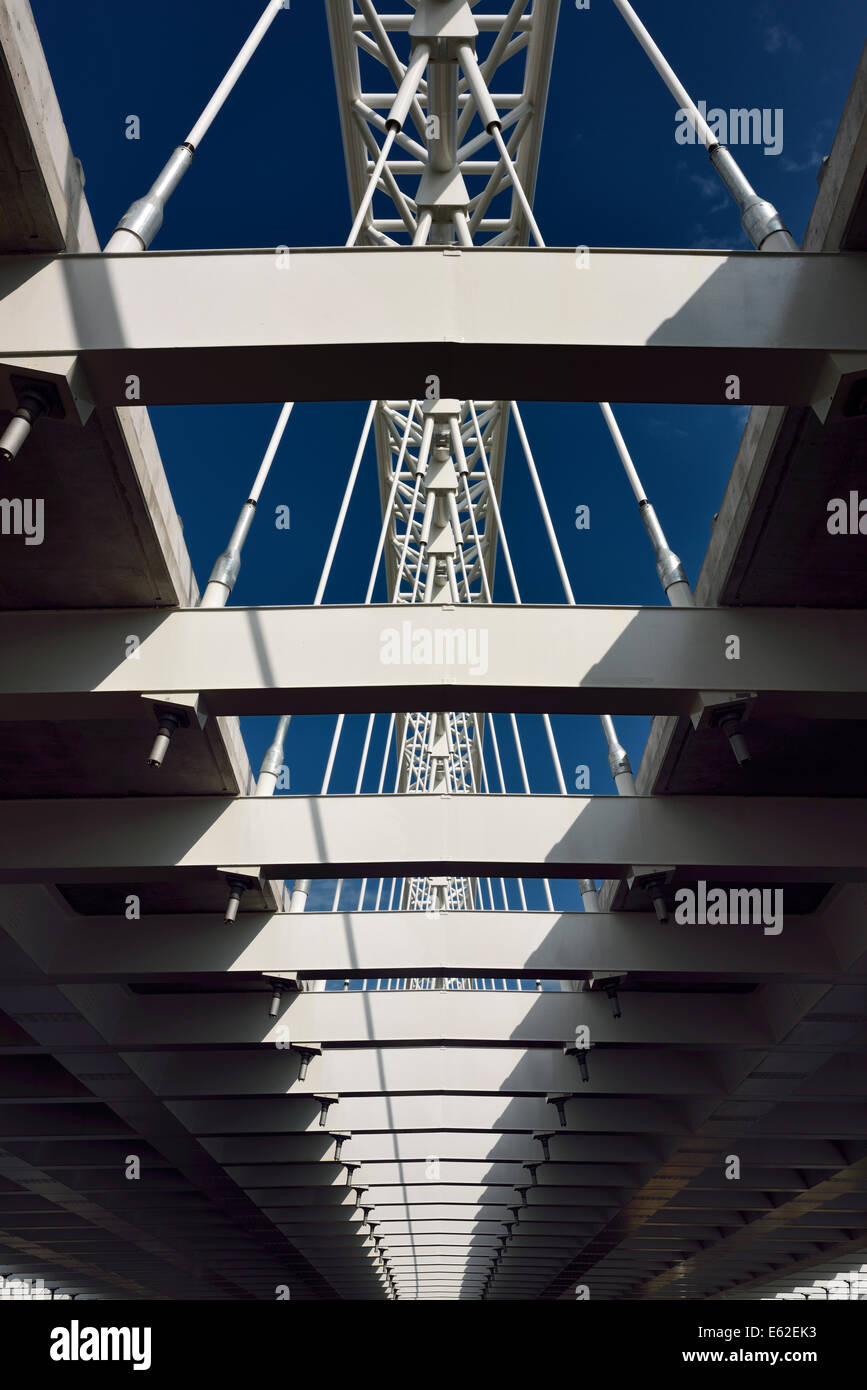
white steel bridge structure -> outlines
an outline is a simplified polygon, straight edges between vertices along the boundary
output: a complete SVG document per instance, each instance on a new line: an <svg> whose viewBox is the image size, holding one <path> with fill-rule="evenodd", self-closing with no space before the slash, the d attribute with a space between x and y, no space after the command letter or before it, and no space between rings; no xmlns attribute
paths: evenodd
<svg viewBox="0 0 867 1390"><path fill-rule="evenodd" d="M0 672L0 1036L7 1080L0 1090L0 1269L78 1297L397 1299L636 1299L766 1297L867 1261L867 1123L865 1119L867 806L857 764L867 742L867 588L863 568L830 570L820 541L783 574L779 528L814 534L831 473L842 497L867 459L867 123L862 62L802 249L715 135L629 3L610 0L691 123L755 250L729 253L547 247L534 208L560 0L325 0L349 196L345 246L172 253L170 199L259 45L279 41L282 0L268 4L196 124L102 248L97 244L28 6L0 0L3 187L15 190L0 242L0 467L54 495L60 458L75 457L83 497L63 493L64 540L46 539L44 565L14 570L0 553L0 644L15 656ZM657 608L587 606L573 588L519 399L596 401L638 507L661 586ZM312 605L247 609L230 603L263 488L300 402L349 397L367 405L326 550ZM616 414L641 371L643 400L723 401L730 373L752 410L702 575L692 588L645 490ZM199 595L147 417L147 405L283 400L227 543ZM505 468L525 469L561 591L552 605L528 604L500 506ZM566 713L598 715L612 779L604 794L573 790L551 719ZM285 794L286 741L312 712L333 716L333 736L316 795ZM361 538L348 518L370 442L377 462L382 528ZM727 918L678 921L678 891L704 884L726 901ZM248 765L237 719L270 715L275 734L257 774ZM616 721L636 713L654 717L641 769L632 769ZM358 564L355 605L328 603L328 586L341 545ZM795 788L783 756L796 726L809 785ZM355 787L334 792L335 762L352 746ZM135 557L122 565L93 518L99 515ZM129 1155L141 1156L142 1179L126 1181ZM784 919L760 915L781 891Z"/></svg>

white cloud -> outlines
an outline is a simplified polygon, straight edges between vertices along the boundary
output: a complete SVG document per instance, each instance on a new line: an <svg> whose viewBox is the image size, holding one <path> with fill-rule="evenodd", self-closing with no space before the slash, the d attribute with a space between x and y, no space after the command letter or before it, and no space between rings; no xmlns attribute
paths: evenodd
<svg viewBox="0 0 867 1390"><path fill-rule="evenodd" d="M661 419L657 417L651 417L647 422L646 427L647 431L652 437L660 439L683 438L688 438L688 431L678 426L672 425L670 421Z"/></svg>
<svg viewBox="0 0 867 1390"><path fill-rule="evenodd" d="M691 180L699 189L703 197L711 201L711 206L705 210L709 213L714 213L730 206L730 201L717 177L712 175L691 174Z"/></svg>
<svg viewBox="0 0 867 1390"><path fill-rule="evenodd" d="M783 50L794 53L802 50L803 46L797 36L780 24L775 24L768 27L765 32L764 41L765 52L773 54Z"/></svg>
<svg viewBox="0 0 867 1390"><path fill-rule="evenodd" d="M808 149L802 160L787 158L782 162L784 171L790 173L799 173L812 170L817 171L824 155L828 152L829 141L824 132L829 130L832 124L830 120L824 119L818 122Z"/></svg>

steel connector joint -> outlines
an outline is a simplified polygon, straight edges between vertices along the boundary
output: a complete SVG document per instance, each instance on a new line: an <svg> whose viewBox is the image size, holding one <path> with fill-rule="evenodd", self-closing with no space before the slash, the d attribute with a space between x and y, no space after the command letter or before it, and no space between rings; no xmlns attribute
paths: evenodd
<svg viewBox="0 0 867 1390"><path fill-rule="evenodd" d="M676 584L688 584L686 575L679 557L670 548L656 552L656 570L664 591L666 592Z"/></svg>
<svg viewBox="0 0 867 1390"><path fill-rule="evenodd" d="M744 735L741 731L740 713L731 713L723 716L719 721L719 726L727 738L739 767L751 760L750 750Z"/></svg>
<svg viewBox="0 0 867 1390"><path fill-rule="evenodd" d="M142 250L146 250L160 229L163 221L164 203L148 195L134 202L118 223L113 235L119 232L128 232L140 241Z"/></svg>
<svg viewBox="0 0 867 1390"><path fill-rule="evenodd" d="M257 886L257 880L243 875L226 874L226 882L229 890L227 903L224 915L224 923L230 924L236 921L241 900L244 893L249 889Z"/></svg>
<svg viewBox="0 0 867 1390"><path fill-rule="evenodd" d="M53 403L49 388L43 388L36 382L32 387L28 386L19 393L18 406L5 430L0 437L0 462L10 462L16 458L37 420L51 411Z"/></svg>
<svg viewBox="0 0 867 1390"><path fill-rule="evenodd" d="M282 743L276 744L270 746L266 752L261 763L259 777L269 774L278 778L283 768L284 748Z"/></svg>
<svg viewBox="0 0 867 1390"><path fill-rule="evenodd" d="M155 712L158 725L158 732L147 760L149 766L160 768L162 765L172 738L177 729L183 727L188 727L188 719L181 711L162 708L158 708Z"/></svg>
<svg viewBox="0 0 867 1390"><path fill-rule="evenodd" d="M612 718L606 714L600 717L608 749L608 759L609 767L619 795L635 795L634 779L630 761L625 749L620 742Z"/></svg>
<svg viewBox="0 0 867 1390"><path fill-rule="evenodd" d="M133 203L118 223L112 238L119 232L129 232L140 241L143 249L147 249L161 228L166 202L191 164L194 152L191 146L182 145L177 147L147 194ZM113 249L110 241L107 250Z"/></svg>
<svg viewBox="0 0 867 1390"><path fill-rule="evenodd" d="M256 512L256 501L251 498L243 506L226 548L217 559L210 576L208 585L200 603L201 607L223 606L234 588L240 571L242 550ZM214 590L215 585L225 590L225 594Z"/></svg>
<svg viewBox="0 0 867 1390"><path fill-rule="evenodd" d="M616 779L619 775L626 774L632 775L632 769L629 757L623 746L618 743L609 747L608 762L612 776Z"/></svg>
<svg viewBox="0 0 867 1390"><path fill-rule="evenodd" d="M669 919L667 904L664 896L663 889L669 877L668 873L658 873L636 876L635 882L644 890L654 906L657 918L662 923L666 923Z"/></svg>
<svg viewBox="0 0 867 1390"><path fill-rule="evenodd" d="M786 239L791 244L779 246L780 250L796 250L797 246L781 216L770 202L755 196L740 207L742 227L756 248L761 250L768 239L776 234L782 234L780 240Z"/></svg>
<svg viewBox="0 0 867 1390"><path fill-rule="evenodd" d="M221 584L231 593L240 572L241 564L241 557L239 552L235 550L227 550L218 557L209 578L209 584Z"/></svg>
<svg viewBox="0 0 867 1390"><path fill-rule="evenodd" d="M798 249L795 241L775 207L769 202L759 197L726 147L718 144L709 148L709 158L737 204L741 217L742 226L755 247L760 250L770 238L774 238L773 245L765 249L789 251Z"/></svg>
<svg viewBox="0 0 867 1390"><path fill-rule="evenodd" d="M669 547L652 504L645 498L639 504L640 515L654 548L657 573L665 593L676 584L689 584L680 559Z"/></svg>

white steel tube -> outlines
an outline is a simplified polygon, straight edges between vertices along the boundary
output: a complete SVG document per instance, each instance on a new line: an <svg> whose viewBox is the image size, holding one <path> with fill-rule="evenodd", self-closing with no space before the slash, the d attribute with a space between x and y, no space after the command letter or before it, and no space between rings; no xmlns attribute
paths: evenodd
<svg viewBox="0 0 867 1390"><path fill-rule="evenodd" d="M560 577L569 603L575 605L575 600L562 557L544 494L517 404L512 401L511 406L547 532ZM609 759L618 795L635 795L634 779L628 760L619 743L613 721L609 715L601 715L601 719L609 750ZM622 755L618 770L614 770L613 759Z"/></svg>
<svg viewBox="0 0 867 1390"><path fill-rule="evenodd" d="M654 509L649 502L626 444L610 405L600 401L600 408L638 503L642 521L653 546L657 562L657 572L668 601L672 606L685 607L694 607L694 599L679 559L670 549Z"/></svg>
<svg viewBox="0 0 867 1390"><path fill-rule="evenodd" d="M403 126L412 103L415 97L430 55L429 45L422 42L415 47L398 89L387 120L389 126L394 126L395 132Z"/></svg>
<svg viewBox="0 0 867 1390"><path fill-rule="evenodd" d="M537 497L554 558L568 602L574 606L575 599L564 563L550 514L518 407L514 400L511 404L512 414L516 424L533 485Z"/></svg>
<svg viewBox="0 0 867 1390"><path fill-rule="evenodd" d="M500 790L504 795L506 791L503 769L493 715L489 712L487 715L487 720L491 735L491 743L494 751L495 763L500 784Z"/></svg>
<svg viewBox="0 0 867 1390"><path fill-rule="evenodd" d="M472 48L465 43L458 47L458 57L473 95L481 122L496 144L500 155L500 159L514 188L517 197L538 246L543 248L545 244L528 199L510 155L502 133L502 123L487 87L486 82ZM476 209L470 227L477 226L483 211L481 203ZM486 191L490 202L492 187L496 187L496 173Z"/></svg>
<svg viewBox="0 0 867 1390"><path fill-rule="evenodd" d="M249 496L249 500L258 502L272 463L281 442L295 402L288 402L283 405Z"/></svg>
<svg viewBox="0 0 867 1390"><path fill-rule="evenodd" d="M471 91L481 123L489 131L500 126L500 119L472 47L466 43L458 45L457 57Z"/></svg>
<svg viewBox="0 0 867 1390"><path fill-rule="evenodd" d="M385 744L380 776L377 790L378 794L382 794L386 775L388 759L391 751L391 741L393 734L395 722L395 715L393 711L390 716L386 734Z"/></svg>
<svg viewBox="0 0 867 1390"><path fill-rule="evenodd" d="M709 148L719 142L690 96L628 0L613 0L616 7L680 107L688 114L691 123L702 143Z"/></svg>
<svg viewBox="0 0 867 1390"><path fill-rule="evenodd" d="M743 227L757 249L772 251L797 251L797 245L774 206L759 197L731 154L728 148L721 144L645 27L627 0L614 0L615 5L682 110L687 116L698 137L708 150L710 160L739 209Z"/></svg>
<svg viewBox="0 0 867 1390"><path fill-rule="evenodd" d="M468 247L472 247L474 244L469 225L469 221L466 213L458 209L454 215L454 221L457 233L458 240L462 246Z"/></svg>
<svg viewBox="0 0 867 1390"><path fill-rule="evenodd" d="M482 551L468 480L468 476L464 472L463 477L464 490L479 562L480 574L484 599L488 602L492 602L492 597L484 555Z"/></svg>
<svg viewBox="0 0 867 1390"><path fill-rule="evenodd" d="M526 194L508 150L499 125L492 127L492 134L506 168L527 221L537 245L541 248L545 248L545 243Z"/></svg>
<svg viewBox="0 0 867 1390"><path fill-rule="evenodd" d="M465 495L470 519L471 528L478 556L483 593L486 602L492 602L492 596L475 514L469 487L469 471L459 424L457 419L453 417L449 420L453 446L459 465L459 472L463 478ZM484 453L480 440L480 454ZM489 481L488 488L491 495L492 489ZM486 468L486 478L491 477ZM496 507L496 498L492 502Z"/></svg>
<svg viewBox="0 0 867 1390"><path fill-rule="evenodd" d="M116 227L106 247L106 251L134 254L147 250L162 225L165 205L191 164L197 148L280 9L284 8L282 0L271 0L267 7L184 143L175 149L144 198L136 200L128 209Z"/></svg>
<svg viewBox="0 0 867 1390"><path fill-rule="evenodd" d="M504 529L500 510L483 442L482 432L473 401L469 401L469 405L477 438L480 459L488 488L488 494L494 514L505 561L509 575L516 603L521 603L520 594L508 544Z"/></svg>
<svg viewBox="0 0 867 1390"><path fill-rule="evenodd" d="M591 879L579 879L578 883L585 911L590 912L599 912L598 892L595 885L595 881Z"/></svg>
<svg viewBox="0 0 867 1390"><path fill-rule="evenodd" d="M199 602L199 607L212 608L225 606L236 581L240 566L243 547L253 522L257 505L279 445L282 440L294 403L288 402L283 407L248 497L242 508L226 549L217 559L206 589Z"/></svg>
<svg viewBox="0 0 867 1390"><path fill-rule="evenodd" d="M628 756L620 743L613 720L610 715L605 714L600 716L609 751L609 761L618 795L635 796L636 792L634 778Z"/></svg>
<svg viewBox="0 0 867 1390"><path fill-rule="evenodd" d="M411 403L400 450L397 460L388 499L384 511L384 517L365 599L365 606L370 604L376 580L376 576L389 527L391 523L393 508L412 425L417 403L414 399Z"/></svg>
<svg viewBox="0 0 867 1390"><path fill-rule="evenodd" d="M327 764L321 789L321 794L324 795L328 792L331 777L336 756L337 748L346 716L342 713L338 715Z"/></svg>
<svg viewBox="0 0 867 1390"><path fill-rule="evenodd" d="M276 787L283 761L285 748L285 741L292 717L284 714L278 721L273 739L263 759L256 785L255 796L272 796Z"/></svg>
<svg viewBox="0 0 867 1390"><path fill-rule="evenodd" d="M314 601L314 607L321 604L332 566L362 459L367 443L377 403L374 399L370 404L339 513L332 536L331 542Z"/></svg>
<svg viewBox="0 0 867 1390"><path fill-rule="evenodd" d="M495 38L492 46L484 62L480 69L486 81L496 70L526 8L526 0L514 0L505 20Z"/></svg>
<svg viewBox="0 0 867 1390"><path fill-rule="evenodd" d="M311 880L307 879L296 879L294 883L290 901L289 912L291 913L304 912L307 900L311 887Z"/></svg>
<svg viewBox="0 0 867 1390"><path fill-rule="evenodd" d="M599 402L599 406L608 429L624 468L633 491L638 502L646 501L646 494L616 419L609 403L605 402Z"/></svg>
<svg viewBox="0 0 867 1390"><path fill-rule="evenodd" d="M467 714L463 711L460 717L462 723L464 744L467 755L467 760L470 782L470 789L474 792L478 791L477 779L473 765L472 755L467 718ZM465 785L466 785L467 770L462 768L462 774ZM482 762L482 771L484 771L484 767Z"/></svg>
<svg viewBox="0 0 867 1390"><path fill-rule="evenodd" d="M564 779L560 760L549 715L545 713L542 717L554 767L559 790L561 795L567 795L567 790Z"/></svg>
<svg viewBox="0 0 867 1390"><path fill-rule="evenodd" d="M354 246L377 188L382 171L396 135L396 127L391 127L387 134L364 195L360 204L350 232L345 244L346 248Z"/></svg>
<svg viewBox="0 0 867 1390"><path fill-rule="evenodd" d="M185 143L196 149L227 99L277 15L284 7L283 0L270 0L258 21L199 118L188 135Z"/></svg>
<svg viewBox="0 0 867 1390"><path fill-rule="evenodd" d="M411 538L412 527L418 503L419 494L422 477L420 472L415 481L413 494L407 518L406 530L402 545L401 553L397 567L395 584L391 602L397 603L401 579Z"/></svg>
<svg viewBox="0 0 867 1390"><path fill-rule="evenodd" d="M525 761L515 714L513 712L509 717L510 719L518 757L524 793L530 795L530 790Z"/></svg>
<svg viewBox="0 0 867 1390"><path fill-rule="evenodd" d="M413 239L413 246L420 246L426 244L432 227L433 219L432 211L426 208L420 210Z"/></svg>
<svg viewBox="0 0 867 1390"><path fill-rule="evenodd" d="M372 734L375 718L375 714L371 714L368 720L358 775L355 788L355 796L360 793L366 766Z"/></svg>

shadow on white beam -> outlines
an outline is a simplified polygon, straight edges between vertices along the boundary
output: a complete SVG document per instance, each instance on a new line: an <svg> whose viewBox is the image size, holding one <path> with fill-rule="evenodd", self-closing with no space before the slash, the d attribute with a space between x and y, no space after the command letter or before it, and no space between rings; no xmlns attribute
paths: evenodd
<svg viewBox="0 0 867 1390"><path fill-rule="evenodd" d="M16 360L0 370L0 406L10 406L9 377L33 358L34 370L64 382L70 358L82 365L94 405L127 405L130 374L139 378L140 405L421 397L429 374L439 375L442 395L491 399L683 401L725 404L728 379L740 378L740 404L808 404L829 393L820 376L830 354L863 351L867 303L867 257L820 254L598 249L576 258L575 250L432 248L337 248L280 253L264 250L0 257L1 357Z"/></svg>
<svg viewBox="0 0 867 1390"><path fill-rule="evenodd" d="M273 878L427 875L480 875L617 878L632 872L631 866L671 863L705 878L861 882L866 880L867 800L854 798L718 797L417 796L395 796L91 798L0 802L0 883L158 879L231 865Z"/></svg>
<svg viewBox="0 0 867 1390"><path fill-rule="evenodd" d="M700 691L749 690L759 695L761 712L822 717L867 717L867 614L854 611L485 605L468 612L450 608L408 617L406 606L350 606L0 613L0 649L16 653L0 672L0 720L129 717L140 713L142 693L198 692L212 715L401 711L414 708L624 714L691 713ZM727 659L737 637L739 660ZM130 660L131 636L138 643Z"/></svg>

